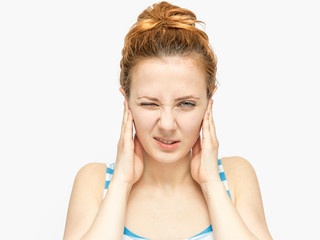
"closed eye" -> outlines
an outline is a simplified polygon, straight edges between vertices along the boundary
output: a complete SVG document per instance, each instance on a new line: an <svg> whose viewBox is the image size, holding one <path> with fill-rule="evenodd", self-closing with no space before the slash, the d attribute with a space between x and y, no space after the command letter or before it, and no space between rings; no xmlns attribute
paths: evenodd
<svg viewBox="0 0 320 240"><path fill-rule="evenodd" d="M153 103L142 103L139 105L144 106L159 106L157 104Z"/></svg>

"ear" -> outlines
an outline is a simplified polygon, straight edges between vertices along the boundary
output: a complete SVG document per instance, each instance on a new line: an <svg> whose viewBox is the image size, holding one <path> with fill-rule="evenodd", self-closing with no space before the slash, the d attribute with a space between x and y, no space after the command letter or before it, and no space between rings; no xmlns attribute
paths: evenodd
<svg viewBox="0 0 320 240"><path fill-rule="evenodd" d="M131 108L130 109L129 99L127 97L125 90L121 87L120 86L119 90L124 97L126 101L127 99L128 102L128 106L130 110Z"/></svg>
<svg viewBox="0 0 320 240"><path fill-rule="evenodd" d="M218 86L215 86L215 87L212 91L210 97L211 99L217 90L218 88Z"/></svg>
<svg viewBox="0 0 320 240"><path fill-rule="evenodd" d="M125 91L121 86L119 89L119 90L124 97L127 98Z"/></svg>

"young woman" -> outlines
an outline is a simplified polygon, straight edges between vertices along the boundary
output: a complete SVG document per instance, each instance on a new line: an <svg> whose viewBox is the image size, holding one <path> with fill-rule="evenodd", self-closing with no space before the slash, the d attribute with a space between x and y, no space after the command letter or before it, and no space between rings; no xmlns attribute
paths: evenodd
<svg viewBox="0 0 320 240"><path fill-rule="evenodd" d="M126 36L121 61L120 90L124 97L124 109L121 134L118 144L117 160L110 164L91 163L82 168L76 176L70 201L64 236L64 240L79 239L108 240L131 239L176 240L186 239L221 240L272 239L266 223L258 182L253 168L248 161L240 157L232 157L218 158L218 149L219 145L212 116L212 97L216 90L216 59L208 41L207 35L196 27L197 20L195 14L188 10L177 7L166 2L161 2L148 8L140 14L137 21ZM137 134L132 135L134 126Z"/></svg>

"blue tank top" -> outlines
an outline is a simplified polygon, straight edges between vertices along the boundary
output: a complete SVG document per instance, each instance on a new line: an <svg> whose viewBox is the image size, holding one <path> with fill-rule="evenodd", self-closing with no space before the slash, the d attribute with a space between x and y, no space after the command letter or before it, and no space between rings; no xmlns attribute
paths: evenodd
<svg viewBox="0 0 320 240"><path fill-rule="evenodd" d="M214 240L212 225L210 225L210 226L198 234L190 238L184 239L182 240ZM115 166L115 163L107 163L106 176L105 184L104 197L106 196L108 187L112 178ZM124 226L124 231L122 240L139 240L144 239L149 240L146 238L142 237L135 234L125 227ZM228 186L226 178L221 161L222 160L218 159L218 166L220 178L223 183L230 198L231 200L231 197Z"/></svg>

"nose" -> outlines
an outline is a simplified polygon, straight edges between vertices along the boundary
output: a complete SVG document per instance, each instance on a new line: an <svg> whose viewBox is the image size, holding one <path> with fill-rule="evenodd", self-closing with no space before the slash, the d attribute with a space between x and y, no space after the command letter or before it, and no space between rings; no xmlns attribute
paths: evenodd
<svg viewBox="0 0 320 240"><path fill-rule="evenodd" d="M175 117L173 111L170 109L161 109L160 112L160 116L158 121L158 125L160 129L167 131L171 131L175 130L177 126Z"/></svg>

